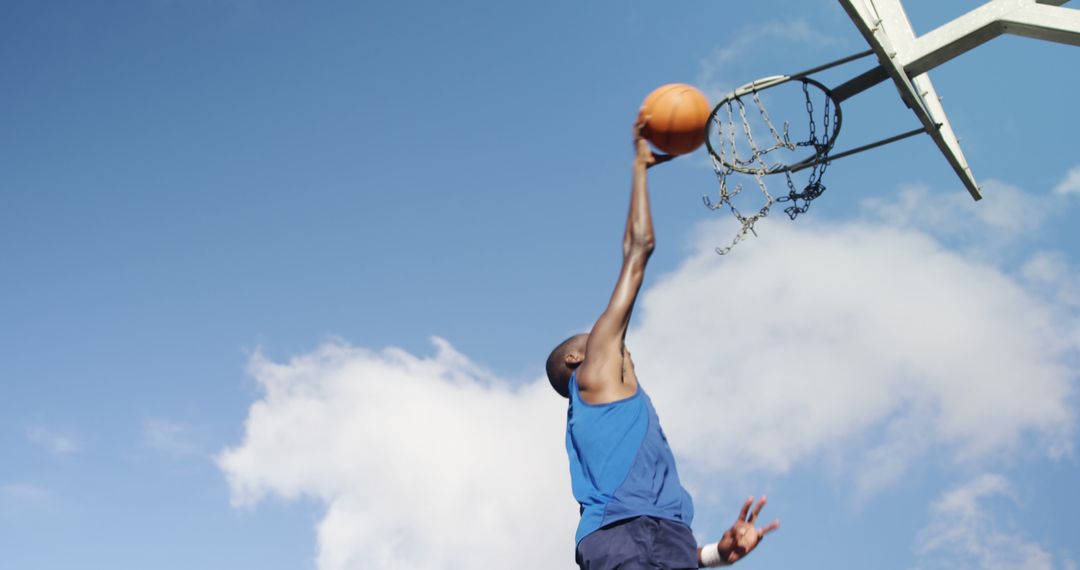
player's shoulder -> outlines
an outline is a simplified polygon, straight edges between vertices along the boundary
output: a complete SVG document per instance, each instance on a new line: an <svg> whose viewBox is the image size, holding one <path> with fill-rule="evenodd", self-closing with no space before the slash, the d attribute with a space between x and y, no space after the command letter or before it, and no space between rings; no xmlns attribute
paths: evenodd
<svg viewBox="0 0 1080 570"><path fill-rule="evenodd" d="M585 370L578 369L576 376L578 395L581 400L590 405L598 405L611 403L630 398L636 395L638 391L637 382L629 383L622 382L621 367L618 372L605 371L598 375L587 375Z"/></svg>

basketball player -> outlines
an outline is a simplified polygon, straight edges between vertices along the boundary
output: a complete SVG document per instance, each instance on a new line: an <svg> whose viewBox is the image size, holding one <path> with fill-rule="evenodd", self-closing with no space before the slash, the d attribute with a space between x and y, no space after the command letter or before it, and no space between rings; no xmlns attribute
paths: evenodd
<svg viewBox="0 0 1080 570"><path fill-rule="evenodd" d="M624 238L622 269L608 305L588 334L579 334L565 341L552 351L545 366L553 388L569 400L566 439L574 495L580 505L581 516L576 535L576 560L581 570L623 570L684 569L728 565L743 558L758 545L764 535L779 527L778 520L761 528L754 527L766 497L754 504L753 496L744 503L736 523L717 542L698 548L690 528L693 515L692 500L680 483L673 456L650 400L640 386L624 338L648 260L655 246L647 186L647 169L672 157L653 154L641 131L645 117L639 116L635 129L631 198Z"/></svg>

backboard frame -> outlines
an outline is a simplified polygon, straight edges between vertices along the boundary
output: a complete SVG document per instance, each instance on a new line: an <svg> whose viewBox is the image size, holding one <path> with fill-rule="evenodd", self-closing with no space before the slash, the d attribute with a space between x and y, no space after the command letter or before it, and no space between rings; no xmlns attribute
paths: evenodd
<svg viewBox="0 0 1080 570"><path fill-rule="evenodd" d="M935 89L926 72L1000 35L1008 33L1043 40L1080 46L1080 11L1061 7L1069 0L992 0L922 36L916 36L901 0L838 0L878 58L879 66L834 89L837 99L842 101L888 78L892 79L905 103L914 113L974 199L982 199L981 190L964 155Z"/></svg>

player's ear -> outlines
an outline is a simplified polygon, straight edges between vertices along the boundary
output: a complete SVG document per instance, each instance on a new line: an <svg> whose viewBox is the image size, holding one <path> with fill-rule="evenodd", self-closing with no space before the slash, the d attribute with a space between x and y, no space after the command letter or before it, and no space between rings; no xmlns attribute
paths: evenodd
<svg viewBox="0 0 1080 570"><path fill-rule="evenodd" d="M573 351L566 353L565 360L566 365L571 369L574 369L582 363L584 359L584 355Z"/></svg>

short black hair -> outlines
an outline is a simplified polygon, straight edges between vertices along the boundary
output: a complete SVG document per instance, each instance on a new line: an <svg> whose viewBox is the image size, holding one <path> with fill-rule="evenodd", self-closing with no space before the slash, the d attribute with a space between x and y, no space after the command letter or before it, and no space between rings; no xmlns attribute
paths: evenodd
<svg viewBox="0 0 1080 570"><path fill-rule="evenodd" d="M565 398L569 398L569 381L571 373L569 368L566 364L566 356L577 348L581 338L588 335L584 333L571 336L561 343L550 353L546 363L546 370L549 381L554 389Z"/></svg>

